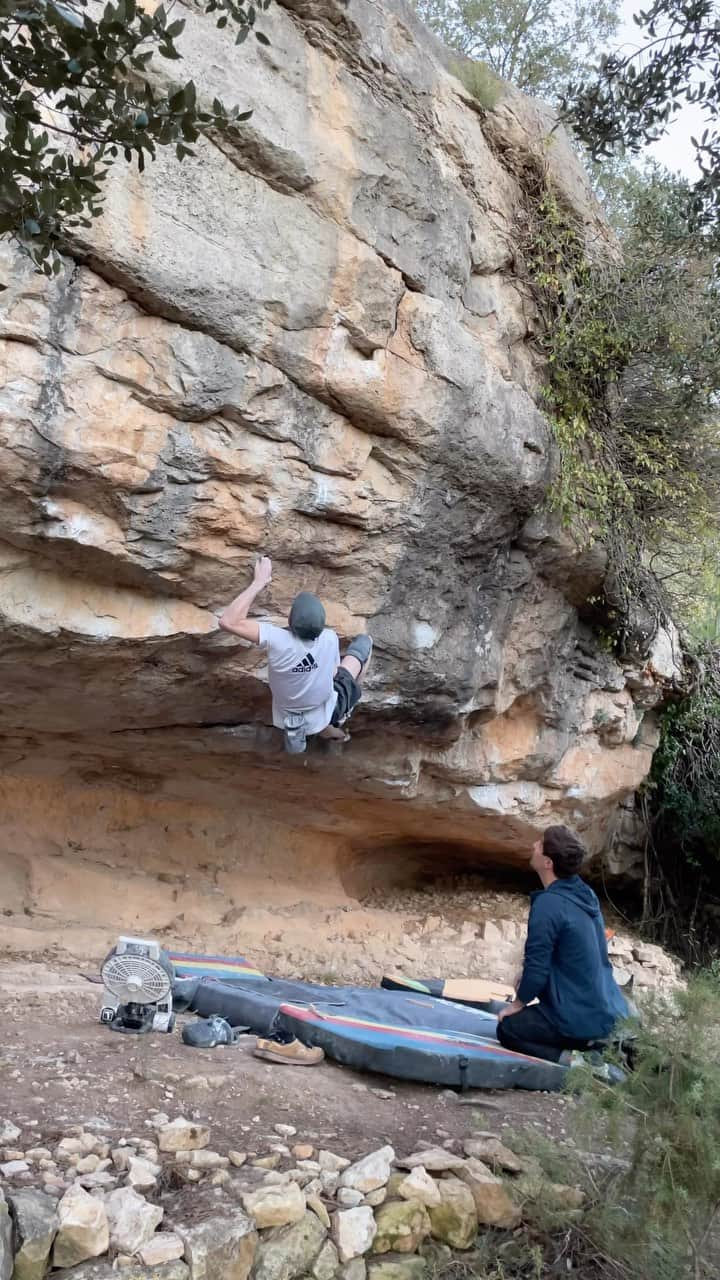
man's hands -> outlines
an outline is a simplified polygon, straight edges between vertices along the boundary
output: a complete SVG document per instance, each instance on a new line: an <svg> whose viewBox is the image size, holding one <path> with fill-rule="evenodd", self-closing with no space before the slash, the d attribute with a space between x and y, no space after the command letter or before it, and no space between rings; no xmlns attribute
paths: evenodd
<svg viewBox="0 0 720 1280"><path fill-rule="evenodd" d="M523 1010L525 1006L521 1001L515 1000L505 1009L498 1014L498 1021L501 1021L505 1018Z"/></svg>
<svg viewBox="0 0 720 1280"><path fill-rule="evenodd" d="M260 589L264 589L272 580L272 563L270 558L266 556L262 556L256 561L254 572L254 582Z"/></svg>

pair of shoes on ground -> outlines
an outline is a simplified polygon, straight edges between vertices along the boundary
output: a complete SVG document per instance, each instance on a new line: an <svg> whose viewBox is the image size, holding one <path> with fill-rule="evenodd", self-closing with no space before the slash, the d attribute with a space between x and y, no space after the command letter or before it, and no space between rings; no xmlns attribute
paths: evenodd
<svg viewBox="0 0 720 1280"><path fill-rule="evenodd" d="M324 1051L318 1047L309 1047L304 1045L296 1039L286 1044L259 1037L253 1052L256 1057L272 1062L283 1063L287 1065L308 1066L318 1065L324 1058Z"/></svg>
<svg viewBox="0 0 720 1280"><path fill-rule="evenodd" d="M182 1037L184 1043L192 1047L205 1048L213 1048L222 1045L232 1045L236 1043L241 1033L249 1031L248 1027L233 1028L221 1015L214 1015L208 1018L189 1024L183 1028ZM308 1066L316 1065L324 1059L324 1051L320 1048L307 1047L296 1039L284 1044L268 1039L258 1038L254 1051L254 1055L265 1060L293 1065Z"/></svg>

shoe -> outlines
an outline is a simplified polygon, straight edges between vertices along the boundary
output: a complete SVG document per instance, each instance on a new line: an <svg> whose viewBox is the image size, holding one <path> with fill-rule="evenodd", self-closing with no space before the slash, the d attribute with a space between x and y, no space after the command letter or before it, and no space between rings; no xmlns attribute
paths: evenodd
<svg viewBox="0 0 720 1280"><path fill-rule="evenodd" d="M570 1068L580 1068L589 1069L593 1077L609 1084L620 1084L626 1080L626 1073L619 1067L605 1061L599 1053L595 1051L564 1050L560 1056L559 1063Z"/></svg>
<svg viewBox="0 0 720 1280"><path fill-rule="evenodd" d="M218 1015L214 1015L208 1018L187 1025L183 1028L182 1035L183 1042L191 1047L212 1048L222 1045L230 1045L236 1043L240 1031L248 1028L234 1028L224 1019Z"/></svg>
<svg viewBox="0 0 720 1280"><path fill-rule="evenodd" d="M344 656L351 656L360 662L363 670L365 669L371 657L373 645L370 636L362 634L353 639L348 647Z"/></svg>
<svg viewBox="0 0 720 1280"><path fill-rule="evenodd" d="M324 1060L324 1051L318 1047L309 1047L304 1045L296 1039L287 1044L283 1044L268 1039L258 1038L253 1052L256 1057L269 1061L283 1063L289 1065L313 1066Z"/></svg>
<svg viewBox="0 0 720 1280"><path fill-rule="evenodd" d="M588 1061L582 1052L578 1050L563 1050L560 1055L559 1064L571 1068L582 1068L588 1066Z"/></svg>

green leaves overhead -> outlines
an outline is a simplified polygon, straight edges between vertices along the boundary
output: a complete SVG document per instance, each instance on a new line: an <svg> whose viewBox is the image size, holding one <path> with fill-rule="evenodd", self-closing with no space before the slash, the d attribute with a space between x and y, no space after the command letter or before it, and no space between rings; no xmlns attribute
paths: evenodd
<svg viewBox="0 0 720 1280"><path fill-rule="evenodd" d="M178 61L183 57L176 43L185 29L185 19L172 17L173 3L148 12L132 0L108 2L100 14L88 8L88 0L0 0L0 115L3 127L0 143L0 235L13 235L47 276L57 270L56 250L66 233L87 226L102 212L103 186L110 167L121 158L143 170L147 158L154 159L159 147L173 146L178 159L193 155L191 144L210 131L232 128L248 120L252 111L229 108L215 97L211 109L198 101L198 91L192 80L166 92L152 76L157 60ZM252 32L263 45L270 42L255 26L258 13L267 10L270 0L248 4L234 0L205 0L204 12L215 13L218 28L234 24L237 44Z"/></svg>
<svg viewBox="0 0 720 1280"><path fill-rule="evenodd" d="M662 135L676 114L687 104L701 108L706 126L692 142L701 177L692 186L691 211L697 225L718 228L720 209L720 8L716 0L655 0L651 7L638 13L634 20L644 33L640 48L628 53L619 52L603 56L595 73L576 80L565 92L564 114L578 136L597 159L622 149L634 153Z"/></svg>

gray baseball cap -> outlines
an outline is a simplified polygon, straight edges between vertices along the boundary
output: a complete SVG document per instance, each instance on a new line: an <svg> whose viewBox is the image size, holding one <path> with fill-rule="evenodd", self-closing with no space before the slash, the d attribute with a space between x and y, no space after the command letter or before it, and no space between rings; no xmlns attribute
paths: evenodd
<svg viewBox="0 0 720 1280"><path fill-rule="evenodd" d="M302 592L297 595L292 604L289 616L290 629L300 638L308 641L316 639L324 629L326 624L326 616L323 604L314 594L307 592Z"/></svg>

